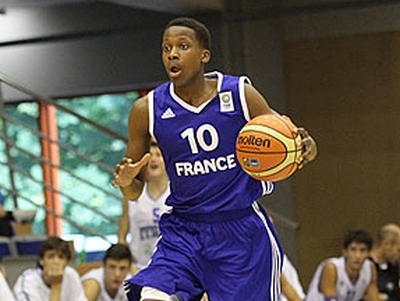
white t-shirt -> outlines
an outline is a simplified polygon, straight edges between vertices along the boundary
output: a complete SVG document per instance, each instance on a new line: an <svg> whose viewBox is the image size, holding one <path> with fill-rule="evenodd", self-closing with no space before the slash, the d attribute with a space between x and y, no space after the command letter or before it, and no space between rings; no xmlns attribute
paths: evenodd
<svg viewBox="0 0 400 301"><path fill-rule="evenodd" d="M50 299L51 288L46 285L42 277L42 270L40 267L26 270L18 277L14 287L14 295L17 301L45 301ZM63 276L61 292L61 301L87 301L79 276L76 270L69 266L67 266Z"/></svg>
<svg viewBox="0 0 400 301"><path fill-rule="evenodd" d="M169 184L165 191L156 199L151 198L148 192L148 187L146 182L141 195L136 201L129 202L128 207L128 212L130 228L130 234L131 238L130 243L130 248L133 255L136 260L136 264L140 268L148 264L159 236L159 229L158 224L161 214L170 209L165 205L165 201L170 193Z"/></svg>
<svg viewBox="0 0 400 301"><path fill-rule="evenodd" d="M15 300L8 284L3 274L0 271L0 290L1 300L4 301L15 301Z"/></svg>
<svg viewBox="0 0 400 301"><path fill-rule="evenodd" d="M82 282L89 279L93 279L99 284L100 288L100 292L97 301L125 301L129 300L127 299L122 283L121 285L116 296L113 298L110 296L106 290L104 280L104 267L100 267L100 268L93 269L88 272L81 277ZM128 274L127 279L131 277L133 275Z"/></svg>
<svg viewBox="0 0 400 301"><path fill-rule="evenodd" d="M295 291L296 291L300 298L303 299L305 298L305 294L297 272L295 268L286 255L284 255L283 262L283 267L282 272ZM283 301L288 301L288 300L282 293L280 300Z"/></svg>
<svg viewBox="0 0 400 301"><path fill-rule="evenodd" d="M337 273L337 281L336 285L337 297L337 301L357 301L362 300L366 292L367 288L370 284L372 279L372 271L371 262L367 259L363 264L361 268L359 276L356 283L354 284L351 282L345 269L345 257L339 257L337 258L330 258L322 262L318 267L310 284L306 300L309 301L323 301L324 297L318 288L322 271L325 264L329 262L333 263L336 267Z"/></svg>

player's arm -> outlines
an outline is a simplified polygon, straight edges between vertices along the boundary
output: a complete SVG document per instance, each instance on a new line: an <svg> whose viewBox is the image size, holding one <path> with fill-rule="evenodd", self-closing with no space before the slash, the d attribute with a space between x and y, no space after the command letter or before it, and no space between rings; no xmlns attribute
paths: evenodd
<svg viewBox="0 0 400 301"><path fill-rule="evenodd" d="M377 284L377 271L375 266L373 262L370 262L371 267L371 271L372 275L370 284L368 286L366 291L366 295L364 299L364 301L378 301L382 300L380 296L379 291Z"/></svg>
<svg viewBox="0 0 400 301"><path fill-rule="evenodd" d="M85 294L88 301L96 301L100 293L100 286L98 282L96 280L92 279L88 279L84 281L83 280L82 284L84 291Z"/></svg>
<svg viewBox="0 0 400 301"><path fill-rule="evenodd" d="M128 141L126 155L115 168L113 186L116 187L120 187L125 199L136 200L141 194L143 188L144 174L145 171L143 167L147 164L150 158L149 149L150 136L148 130L149 126L148 113L148 98L145 96L136 101L133 105L130 114L128 124Z"/></svg>
<svg viewBox="0 0 400 301"><path fill-rule="evenodd" d="M283 273L281 275L281 280L282 294L290 301L302 301L302 298L298 295L296 291L287 279Z"/></svg>
<svg viewBox="0 0 400 301"><path fill-rule="evenodd" d="M118 242L123 244L127 244L126 237L129 230L129 217L128 213L129 209L128 204L129 200L123 199L122 202L122 213L120 217L119 223L118 236Z"/></svg>
<svg viewBox="0 0 400 301"><path fill-rule="evenodd" d="M58 283L51 286L50 298L49 301L59 301L61 300L61 296L62 284L60 283Z"/></svg>
<svg viewBox="0 0 400 301"><path fill-rule="evenodd" d="M325 300L329 300L336 301L337 295L336 287L337 279L337 270L334 264L330 263L326 263L322 270L319 285L319 290L323 295L325 299Z"/></svg>
<svg viewBox="0 0 400 301"><path fill-rule="evenodd" d="M245 84L245 95L250 116L250 119L260 115L269 114L279 114L269 106L267 101L262 95L259 91L249 84ZM306 164L312 161L316 158L317 154L317 149L316 142L308 132L307 130L301 127L297 127L297 133L301 135L302 138L301 142L303 149L302 157L300 162L299 169L303 168Z"/></svg>
<svg viewBox="0 0 400 301"><path fill-rule="evenodd" d="M46 285L50 287L50 296L49 301L60 301L61 299L62 282L65 274L65 264L59 261L60 262L51 262L45 265L44 266L42 272L43 279L46 284Z"/></svg>
<svg viewBox="0 0 400 301"><path fill-rule="evenodd" d="M247 84L245 84L245 95L249 112L250 116L251 119L260 115L269 114L279 114L271 108L268 104L267 100L263 97L261 93L251 85Z"/></svg>

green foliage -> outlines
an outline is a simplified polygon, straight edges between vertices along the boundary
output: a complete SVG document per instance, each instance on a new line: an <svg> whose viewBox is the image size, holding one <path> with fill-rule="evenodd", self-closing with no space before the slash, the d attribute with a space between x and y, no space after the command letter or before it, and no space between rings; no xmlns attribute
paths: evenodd
<svg viewBox="0 0 400 301"><path fill-rule="evenodd" d="M100 130L89 124L81 122L76 118L58 110L59 130L59 136L60 142L72 146L81 154L88 154L93 160L103 162L108 165L113 166L119 161L125 150L125 143L106 134L98 131ZM128 114L131 106L138 96L135 92L125 94L96 96L77 98L69 100L60 100L59 103L64 106L97 123L126 137L127 135L126 129L127 127ZM60 153L63 164L70 166L88 165L88 163L81 160L76 160L76 156L67 151L61 151Z"/></svg>
<svg viewBox="0 0 400 301"><path fill-rule="evenodd" d="M110 186L112 174L109 170L104 170L98 163L106 165L112 170L114 165L119 162L125 151L125 141L113 137L100 131L95 127L73 116L58 109L57 116L60 162L60 195L64 215L81 226L104 235L116 234L118 229L118 220L122 209L120 192ZM38 208L34 226L35 233L44 234L44 226L45 210L40 208L45 205L42 183L43 179L42 164L39 159L41 152L40 138L34 133L38 130L38 123L39 109L37 103L22 103L17 105L7 105L7 114L19 120L18 124L7 122L7 136L17 147L11 147L11 159L6 156L4 139L0 139L0 189L7 195L11 189L10 174L7 164L9 158L15 166L14 177L17 191L22 196L18 198L18 207L25 209ZM59 104L101 125L126 137L128 117L131 106L138 97L137 91L128 93L104 95L57 100ZM63 222L63 234L81 234L81 230L67 222ZM86 207L94 208L106 214L108 218L102 216ZM85 161L83 157L88 157L92 162ZM5 125L1 121L0 130Z"/></svg>

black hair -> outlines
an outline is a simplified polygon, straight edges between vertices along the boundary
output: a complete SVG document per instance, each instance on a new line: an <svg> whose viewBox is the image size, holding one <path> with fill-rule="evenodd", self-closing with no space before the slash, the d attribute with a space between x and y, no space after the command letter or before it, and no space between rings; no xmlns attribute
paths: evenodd
<svg viewBox="0 0 400 301"><path fill-rule="evenodd" d="M40 259L43 259L47 251L54 250L61 253L62 254L68 259L68 261L71 259L72 255L70 244L66 241L56 236L49 236L42 244L39 250L38 254Z"/></svg>
<svg viewBox="0 0 400 301"><path fill-rule="evenodd" d="M207 27L202 23L192 18L184 17L180 17L175 19L174 19L167 24L164 31L173 26L181 26L189 28L193 30L194 30L196 37L203 48L209 50L211 49L211 36L209 31Z"/></svg>
<svg viewBox="0 0 400 301"><path fill-rule="evenodd" d="M127 259L131 264L132 262L132 254L128 246L124 244L117 243L108 248L103 258L103 263L105 264L107 260L107 259L111 259L118 260L116 261Z"/></svg>
<svg viewBox="0 0 400 301"><path fill-rule="evenodd" d="M362 243L367 245L368 250L371 250L372 248L373 243L373 239L371 235L368 231L361 229L353 229L355 230L350 230L344 237L343 242L343 246L346 250L352 242L358 243Z"/></svg>

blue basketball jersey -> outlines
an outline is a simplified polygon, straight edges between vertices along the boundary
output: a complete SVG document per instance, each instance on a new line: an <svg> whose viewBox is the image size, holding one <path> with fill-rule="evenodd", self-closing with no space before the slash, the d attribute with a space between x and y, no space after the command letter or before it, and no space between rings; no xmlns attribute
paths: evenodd
<svg viewBox="0 0 400 301"><path fill-rule="evenodd" d="M249 78L224 75L218 72L206 74L207 78L215 78L218 82L217 88L218 92L216 96L198 107L194 107L182 100L175 94L173 85L170 81L158 87L148 95L149 103L149 131L156 139L162 151L171 185L171 193L166 202L168 206L173 206L176 211L187 214L198 214L237 210L251 207L252 203L266 193L272 190L272 183L261 182L252 178L244 172L237 161L235 152L236 140L239 131L250 118L245 98L244 85L250 83Z"/></svg>

